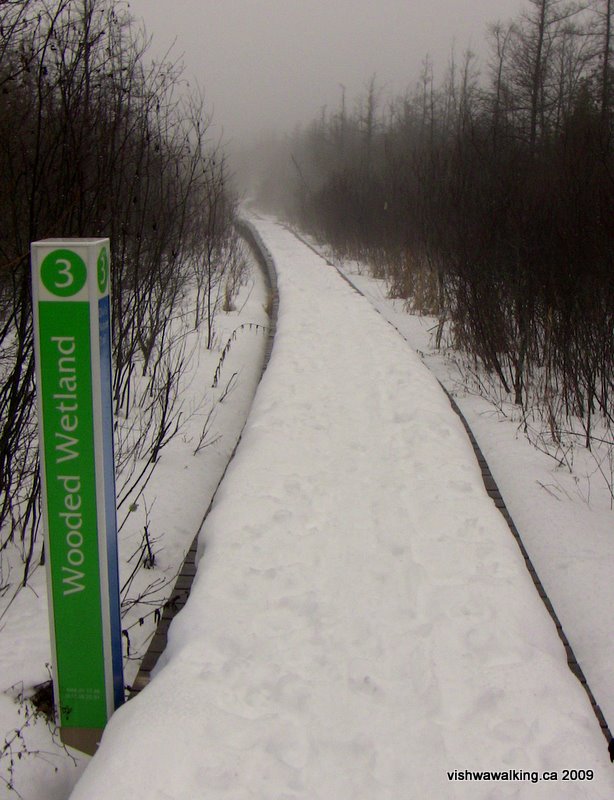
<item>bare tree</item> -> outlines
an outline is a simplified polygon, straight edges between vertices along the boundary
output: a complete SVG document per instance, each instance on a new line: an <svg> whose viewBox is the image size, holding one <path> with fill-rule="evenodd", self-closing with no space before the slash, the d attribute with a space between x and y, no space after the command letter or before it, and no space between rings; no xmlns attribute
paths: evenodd
<svg viewBox="0 0 614 800"><path fill-rule="evenodd" d="M0 3L0 205L3 223L0 227L0 553L9 546L21 550L24 566L21 582L26 583L32 560L38 552L38 495L29 242L51 236L110 236L112 249L115 407L128 432L136 430L128 420L133 409L140 420L137 451L154 463L176 428L179 411L176 386L185 362L181 325L193 276L192 264L215 239L206 280L215 283L222 268L219 242L231 238L234 207L225 172L214 166L223 161L220 147L210 149L205 138L209 120L200 98L186 100L180 66L167 58L157 62L147 60L149 40L119 2L98 0L26 0ZM216 230L205 222L215 207Z"/></svg>

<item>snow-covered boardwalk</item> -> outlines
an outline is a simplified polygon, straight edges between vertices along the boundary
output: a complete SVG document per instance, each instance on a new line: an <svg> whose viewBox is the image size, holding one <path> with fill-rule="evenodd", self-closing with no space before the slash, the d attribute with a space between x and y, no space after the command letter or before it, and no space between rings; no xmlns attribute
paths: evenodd
<svg viewBox="0 0 614 800"><path fill-rule="evenodd" d="M150 686L113 716L99 750L71 797L75 800L217 800L422 800L426 798L614 798L614 773L586 695L567 668L564 649L532 583L511 533L486 493L469 441L440 387L402 339L326 263L279 225L260 221L256 223L278 269L280 304L276 342L239 446L203 532L198 571L190 600L171 626L168 649ZM467 771L507 772L508 781L458 780ZM564 781L564 770L592 771L592 779Z"/></svg>

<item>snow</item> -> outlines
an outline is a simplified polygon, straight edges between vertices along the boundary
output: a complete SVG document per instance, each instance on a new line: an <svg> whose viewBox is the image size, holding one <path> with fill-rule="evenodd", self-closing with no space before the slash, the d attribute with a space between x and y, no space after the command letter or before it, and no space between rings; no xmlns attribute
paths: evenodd
<svg viewBox="0 0 614 800"><path fill-rule="evenodd" d="M614 519L609 488L599 476L594 457L582 448L575 448L572 470L559 466L551 456L537 450L522 432L522 417L517 407L497 397L493 386L490 400L471 390L458 367L458 353L436 350L433 340L437 322L434 318L408 314L403 301L388 299L383 281L367 277L359 264L348 262L340 265L347 277L421 355L431 371L453 395L469 424L486 458L533 563L551 601L596 699L610 725L614 727L614 581Z"/></svg>
<svg viewBox="0 0 614 800"><path fill-rule="evenodd" d="M183 321L187 359L178 390L181 424L177 435L162 450L158 464L140 495L138 488L120 510L120 584L124 585L136 564L130 557L141 550L144 524L148 524L155 556L155 568L138 570L126 596L128 610L121 626L129 631L131 652L124 665L125 684L132 684L155 627L154 610L163 605L170 593L178 569L195 536L244 423L260 375L268 325L266 287L258 266L250 263L244 284L238 289L234 310L219 311L215 318L215 336L212 348L207 350L205 325L195 332L191 317ZM26 706L15 701L49 678L50 651L45 570L37 566L26 588L18 592L11 604L9 595L3 595L0 611L0 742L12 738L16 729L22 732L14 743L14 789L26 800L66 800L89 758L73 750L68 755L51 736L45 720L31 717L24 728ZM0 746L0 800L11 800L19 796L7 788L9 759ZM205 440L206 446L195 453L205 421L211 411L210 430ZM220 371L216 388L211 387L223 351L230 340L230 345ZM19 571L17 565L9 576L14 583ZM145 460L135 465L137 475ZM125 475L118 482L119 489L127 479ZM119 424L133 425L133 418Z"/></svg>
<svg viewBox="0 0 614 800"><path fill-rule="evenodd" d="M148 688L113 715L99 748L70 797L76 800L231 798L235 800L393 800L417 798L609 798L614 796L614 777L603 739L582 688L567 668L563 647L529 577L513 537L486 493L468 439L437 382L404 340L318 256L272 220L255 223L277 264L280 296L278 328L270 364L259 387L240 444L200 537L198 571L190 599L169 630L169 645ZM450 781L446 773L457 770L557 771L558 781ZM593 780L562 781L564 769L593 770Z"/></svg>

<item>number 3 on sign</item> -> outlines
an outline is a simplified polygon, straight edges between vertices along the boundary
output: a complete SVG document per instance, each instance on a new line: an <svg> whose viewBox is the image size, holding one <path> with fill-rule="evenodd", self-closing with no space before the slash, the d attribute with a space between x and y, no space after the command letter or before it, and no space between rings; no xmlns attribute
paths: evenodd
<svg viewBox="0 0 614 800"><path fill-rule="evenodd" d="M100 252L97 262L97 278L99 291L103 294L106 292L109 273L109 256L106 248L103 248Z"/></svg>
<svg viewBox="0 0 614 800"><path fill-rule="evenodd" d="M57 249L48 254L43 260L41 267L41 279L44 286L50 293L59 297L69 297L78 293L85 285L87 278L87 269L84 261L76 252L66 249Z"/></svg>
<svg viewBox="0 0 614 800"><path fill-rule="evenodd" d="M55 283L56 289L66 289L75 281L71 271L72 265L68 259L57 259L56 261L56 266L63 264L63 268L58 270L57 275L60 276L64 276L66 279L64 283L60 283L57 278Z"/></svg>

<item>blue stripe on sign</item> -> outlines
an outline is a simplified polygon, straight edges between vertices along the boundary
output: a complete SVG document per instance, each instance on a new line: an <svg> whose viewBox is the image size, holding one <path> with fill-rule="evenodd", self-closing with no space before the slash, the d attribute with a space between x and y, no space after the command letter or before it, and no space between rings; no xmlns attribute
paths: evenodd
<svg viewBox="0 0 614 800"><path fill-rule="evenodd" d="M106 533L108 568L112 659L114 704L116 708L124 702L124 693L120 611L116 506L113 431L111 364L110 299L108 295L99 299L99 327L101 386L101 400L103 443L103 454L105 497Z"/></svg>

